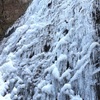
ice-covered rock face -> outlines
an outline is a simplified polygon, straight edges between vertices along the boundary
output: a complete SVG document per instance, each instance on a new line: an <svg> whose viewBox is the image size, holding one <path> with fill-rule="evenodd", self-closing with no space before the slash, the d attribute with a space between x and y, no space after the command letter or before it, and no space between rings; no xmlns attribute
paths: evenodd
<svg viewBox="0 0 100 100"><path fill-rule="evenodd" d="M27 10L23 17L20 18L8 31L7 38L4 39L1 44L0 67L0 96L1 100L59 100L100 100L99 91L100 93L98 76L100 75L100 67L99 63L100 57L100 46L98 36L96 35L96 31L94 22L93 11L95 15L94 5L97 4L92 0L53 0L33 0L33 1ZM14 32L10 31L15 27Z"/></svg>

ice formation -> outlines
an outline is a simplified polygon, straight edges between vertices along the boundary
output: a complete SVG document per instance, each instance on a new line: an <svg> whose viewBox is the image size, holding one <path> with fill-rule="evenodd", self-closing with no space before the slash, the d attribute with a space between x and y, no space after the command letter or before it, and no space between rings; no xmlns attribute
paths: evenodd
<svg viewBox="0 0 100 100"><path fill-rule="evenodd" d="M10 29L14 27L15 31L9 36L1 41L0 52L0 100L100 100L100 39L99 41L100 35L100 29L97 28L100 26L100 22L98 18L100 17L100 0L33 0L32 2L23 16L15 22L15 24L10 28L8 30L6 34L8 34ZM98 14L97 16L97 12L99 12Z"/></svg>

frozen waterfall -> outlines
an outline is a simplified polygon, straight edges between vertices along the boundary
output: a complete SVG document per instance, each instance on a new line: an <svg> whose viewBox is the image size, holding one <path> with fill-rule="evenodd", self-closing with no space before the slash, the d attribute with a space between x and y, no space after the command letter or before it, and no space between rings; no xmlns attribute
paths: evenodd
<svg viewBox="0 0 100 100"><path fill-rule="evenodd" d="M1 41L0 52L0 100L100 100L100 0L33 0L32 2L23 16L17 20L11 28L9 28L6 34L8 34L8 37L6 37ZM9 35L9 34L13 28L14 32Z"/></svg>

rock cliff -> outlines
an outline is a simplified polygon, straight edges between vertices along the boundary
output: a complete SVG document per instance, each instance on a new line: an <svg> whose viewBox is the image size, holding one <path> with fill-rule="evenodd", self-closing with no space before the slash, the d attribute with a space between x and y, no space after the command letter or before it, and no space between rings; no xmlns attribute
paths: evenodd
<svg viewBox="0 0 100 100"><path fill-rule="evenodd" d="M0 39L2 39L3 38L5 33L10 26L21 16L25 13L25 11L27 8L29 4L29 2L32 0L0 0Z"/></svg>

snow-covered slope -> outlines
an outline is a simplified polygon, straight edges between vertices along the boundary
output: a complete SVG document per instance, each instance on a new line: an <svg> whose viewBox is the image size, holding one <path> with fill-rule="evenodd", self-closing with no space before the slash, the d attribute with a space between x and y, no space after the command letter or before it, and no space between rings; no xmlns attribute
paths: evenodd
<svg viewBox="0 0 100 100"><path fill-rule="evenodd" d="M2 41L0 49L1 53L0 58L0 100L100 100L99 92L100 94L100 81L98 77L100 74L100 67L99 63L100 55L100 49L99 38L96 34L96 28L94 27L96 23L94 17L96 17L94 6L96 5L95 0L34 0L31 4L24 15L9 29L7 35L11 34L11 35L6 38ZM14 33L10 34L12 29L14 29Z"/></svg>

